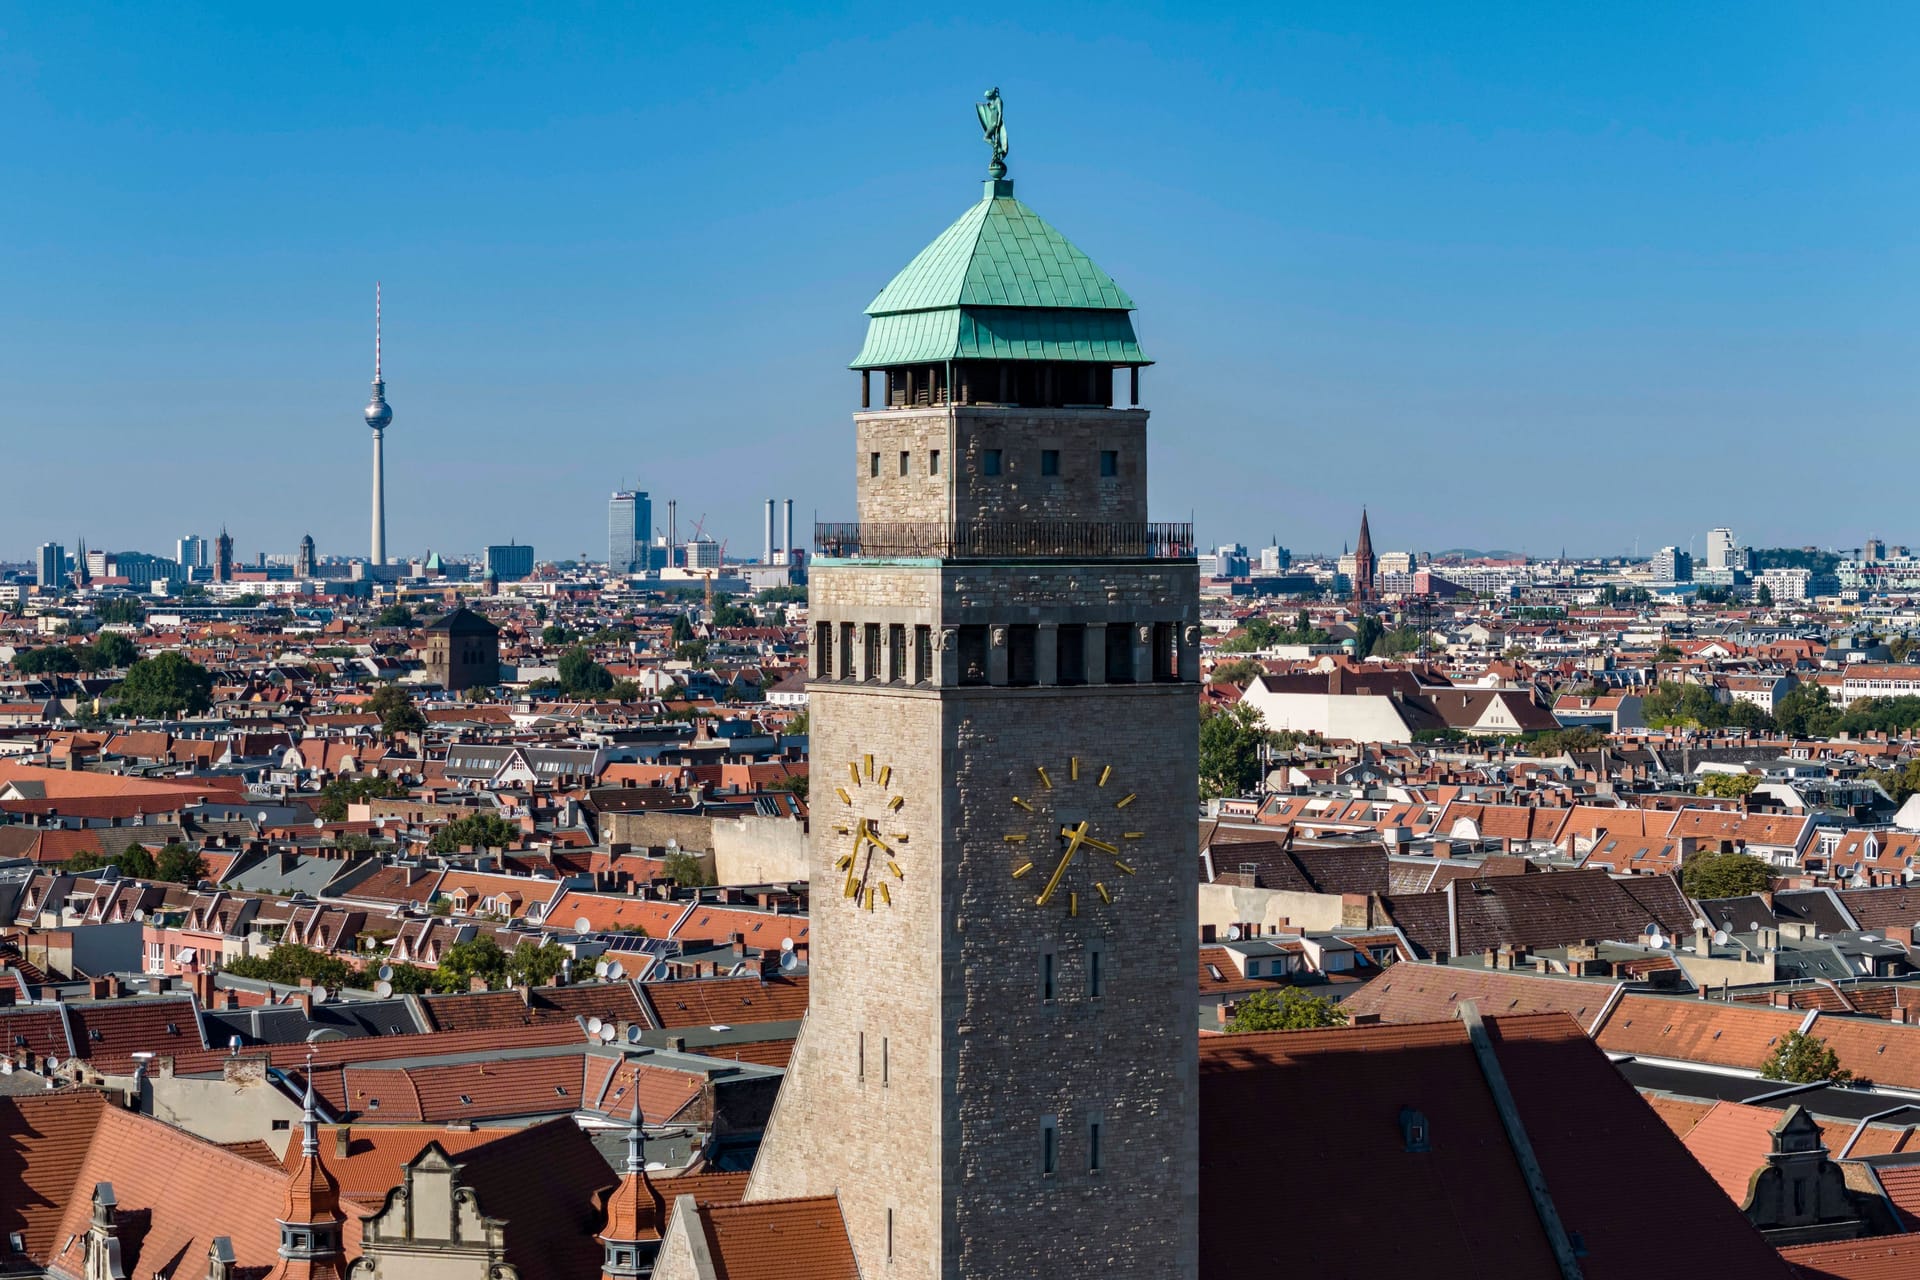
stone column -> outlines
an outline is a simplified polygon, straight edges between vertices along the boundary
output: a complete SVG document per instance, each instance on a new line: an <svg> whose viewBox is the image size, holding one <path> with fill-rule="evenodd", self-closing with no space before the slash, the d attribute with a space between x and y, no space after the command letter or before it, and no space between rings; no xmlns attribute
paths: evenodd
<svg viewBox="0 0 1920 1280"><path fill-rule="evenodd" d="M1179 626L1178 675L1181 682L1196 683L1201 679L1200 667L1201 653L1199 625L1184 623Z"/></svg>
<svg viewBox="0 0 1920 1280"><path fill-rule="evenodd" d="M1009 657L1008 628L1003 624L995 624L990 627L987 660L988 684L995 686L1006 686L1009 681Z"/></svg>
<svg viewBox="0 0 1920 1280"><path fill-rule="evenodd" d="M1151 623L1139 623L1130 625L1134 683L1149 683L1153 680L1152 653L1153 628Z"/></svg>
<svg viewBox="0 0 1920 1280"><path fill-rule="evenodd" d="M1059 627L1058 622L1040 622L1037 627L1035 647L1035 682L1042 686L1053 686L1059 683L1058 661Z"/></svg>
<svg viewBox="0 0 1920 1280"><path fill-rule="evenodd" d="M948 688L960 685L960 657L957 631L950 627L937 633L935 659L933 666L933 683L936 687Z"/></svg>
<svg viewBox="0 0 1920 1280"><path fill-rule="evenodd" d="M1102 685L1106 683L1106 645L1105 634L1108 623L1088 623L1085 630L1084 661L1087 685Z"/></svg>

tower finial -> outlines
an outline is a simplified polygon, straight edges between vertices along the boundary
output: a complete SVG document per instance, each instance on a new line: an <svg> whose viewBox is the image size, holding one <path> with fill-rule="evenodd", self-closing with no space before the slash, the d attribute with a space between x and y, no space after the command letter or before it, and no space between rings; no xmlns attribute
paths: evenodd
<svg viewBox="0 0 1920 1280"><path fill-rule="evenodd" d="M1008 149L1008 136L1004 121L1003 106L999 89L995 86L986 92L985 101L976 104L976 112L985 139L992 151L992 158L989 169L990 178L997 181L1006 177L1005 159Z"/></svg>
<svg viewBox="0 0 1920 1280"><path fill-rule="evenodd" d="M308 1061L306 1086L303 1105L302 1128L302 1155L311 1158L317 1157L319 1149L318 1134L318 1123L313 1076L313 1065L310 1057Z"/></svg>
<svg viewBox="0 0 1920 1280"><path fill-rule="evenodd" d="M643 1128L643 1117L637 1087L634 1096L631 1119L626 1136L626 1157L623 1173L643 1173L645 1166L643 1149L644 1139Z"/></svg>
<svg viewBox="0 0 1920 1280"><path fill-rule="evenodd" d="M382 309L381 296L381 282L376 280L376 331L375 354L375 381L379 382L382 378L381 369L382 341L381 318Z"/></svg>

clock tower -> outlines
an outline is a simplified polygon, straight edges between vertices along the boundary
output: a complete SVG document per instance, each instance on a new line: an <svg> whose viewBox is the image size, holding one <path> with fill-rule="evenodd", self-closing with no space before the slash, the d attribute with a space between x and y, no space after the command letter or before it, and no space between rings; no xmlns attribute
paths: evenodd
<svg viewBox="0 0 1920 1280"><path fill-rule="evenodd" d="M862 1275L948 1280L1098 1274L1104 1279L1194 1277L1197 1266L1196 1002L1198 607L1191 527L1148 521L1146 427L1131 299L1103 270L1013 194L997 92L980 109L995 159L980 199L903 269L869 306L853 464L858 522L819 526L810 573L812 979L809 1011L749 1186L748 1200L836 1193Z"/></svg>

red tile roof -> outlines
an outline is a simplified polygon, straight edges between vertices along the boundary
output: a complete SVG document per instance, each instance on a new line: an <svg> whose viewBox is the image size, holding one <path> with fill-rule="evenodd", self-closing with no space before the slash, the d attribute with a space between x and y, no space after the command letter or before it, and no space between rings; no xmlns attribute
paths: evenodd
<svg viewBox="0 0 1920 1280"><path fill-rule="evenodd" d="M16 1230L25 1238L28 1256L40 1264L49 1259L60 1240L57 1227L106 1105L102 1092L82 1088L37 1096L0 1098L0 1169L9 1193L0 1197L0 1240Z"/></svg>
<svg viewBox="0 0 1920 1280"><path fill-rule="evenodd" d="M825 1196L727 1205L701 1205L700 1216L712 1256L716 1280L859 1280L859 1274L836 1197Z"/></svg>
<svg viewBox="0 0 1920 1280"><path fill-rule="evenodd" d="M1799 1280L1909 1280L1920 1272L1920 1235L1897 1235L1870 1239L1797 1246L1781 1249L1781 1255L1792 1267Z"/></svg>
<svg viewBox="0 0 1920 1280"><path fill-rule="evenodd" d="M642 995L657 1027L669 1029L690 1026L730 1025L799 1020L806 1013L808 980L805 976L765 978L753 977L703 979L642 984Z"/></svg>
<svg viewBox="0 0 1920 1280"><path fill-rule="evenodd" d="M1342 1006L1351 1015L1377 1014L1384 1023L1412 1023L1438 1021L1453 1017L1459 1001L1472 1000L1483 1014L1568 1012L1585 1029L1591 1030L1605 1005L1622 985L1618 983L1543 976L1509 970L1491 970L1411 962L1393 964L1344 1000Z"/></svg>
<svg viewBox="0 0 1920 1280"><path fill-rule="evenodd" d="M1796 1012L1696 1000L1630 994L1623 996L1598 1033L1597 1044L1608 1053L1680 1060L1756 1072L1777 1041L1799 1028L1807 1015Z"/></svg>

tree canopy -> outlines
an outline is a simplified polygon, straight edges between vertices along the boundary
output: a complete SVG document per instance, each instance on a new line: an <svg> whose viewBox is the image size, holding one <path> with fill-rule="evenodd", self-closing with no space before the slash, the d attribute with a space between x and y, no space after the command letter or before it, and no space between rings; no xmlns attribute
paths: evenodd
<svg viewBox="0 0 1920 1280"><path fill-rule="evenodd" d="M1699 853L1684 862L1681 875L1683 890L1688 897L1696 899L1712 899L1736 897L1760 893L1768 888L1772 872L1764 861L1747 854L1729 851Z"/></svg>
<svg viewBox="0 0 1920 1280"><path fill-rule="evenodd" d="M407 605L396 603L382 608L373 618L373 626L383 628L406 628L414 626L415 616Z"/></svg>
<svg viewBox="0 0 1920 1280"><path fill-rule="evenodd" d="M112 700L116 713L130 717L162 719L182 715L198 715L211 708L212 676L208 670L178 652L170 651L134 662L128 669L126 676L112 691Z"/></svg>
<svg viewBox="0 0 1920 1280"><path fill-rule="evenodd" d="M405 786L393 778L360 774L352 774L331 778L323 787L315 807L317 815L327 821L336 822L346 820L349 806L376 798L398 798L407 794Z"/></svg>
<svg viewBox="0 0 1920 1280"><path fill-rule="evenodd" d="M1293 618L1290 626L1283 627L1276 619L1266 616L1257 616L1244 620L1236 631L1220 644L1221 651L1232 653L1249 653L1281 645L1326 644L1331 642L1331 635L1325 630L1313 627L1306 611L1302 610Z"/></svg>
<svg viewBox="0 0 1920 1280"><path fill-rule="evenodd" d="M1775 699L1773 715L1781 731L1794 738L1830 738L1837 730L1841 716L1840 710L1832 705L1829 691L1824 685L1809 682L1797 684L1786 693Z"/></svg>
<svg viewBox="0 0 1920 1280"><path fill-rule="evenodd" d="M1260 748L1267 738L1259 712L1244 702L1223 710L1203 707L1199 730L1199 785L1203 799L1244 795L1254 791L1261 779Z"/></svg>
<svg viewBox="0 0 1920 1280"><path fill-rule="evenodd" d="M508 974L508 955L490 935L483 935L457 943L447 949L434 974L433 985L440 992L457 992L470 990L474 978L481 978L489 989L504 985Z"/></svg>
<svg viewBox="0 0 1920 1280"><path fill-rule="evenodd" d="M1240 998L1235 1005L1235 1011L1223 1029L1230 1033L1295 1030L1345 1026L1349 1017L1338 1003L1326 997L1311 996L1294 987L1283 987L1278 989L1256 991Z"/></svg>
<svg viewBox="0 0 1920 1280"><path fill-rule="evenodd" d="M1803 1084L1826 1082L1845 1082L1852 1078L1851 1071L1841 1067L1838 1057L1824 1039L1796 1030L1781 1039L1760 1065L1761 1075L1764 1079Z"/></svg>
<svg viewBox="0 0 1920 1280"><path fill-rule="evenodd" d="M594 696L608 694L614 687L614 679L606 667L594 661L587 649L582 646L573 646L562 655L557 664L561 690L571 696Z"/></svg>
<svg viewBox="0 0 1920 1280"><path fill-rule="evenodd" d="M383 731L389 734L416 733L424 731L428 724L425 716L414 703L409 693L398 684L388 683L382 685L374 691L367 704L367 710L380 718Z"/></svg>
<svg viewBox="0 0 1920 1280"><path fill-rule="evenodd" d="M1700 777L1696 787L1696 793L1703 796L1732 799L1736 799L1750 794L1759 783L1759 777L1744 773L1710 772Z"/></svg>
<svg viewBox="0 0 1920 1280"><path fill-rule="evenodd" d="M286 985L296 985L303 979L335 989L353 984L360 979L359 971L342 959L293 943L280 943L264 956L237 957L224 962L223 969L234 976L269 981Z"/></svg>
<svg viewBox="0 0 1920 1280"><path fill-rule="evenodd" d="M663 874L679 888L696 888L712 885L714 881L700 856L685 850L677 850L668 854L663 863Z"/></svg>
<svg viewBox="0 0 1920 1280"><path fill-rule="evenodd" d="M474 813L448 823L435 832L429 846L430 850L437 853L458 852L463 846L475 849L515 847L522 833L518 827L491 813Z"/></svg>
<svg viewBox="0 0 1920 1280"><path fill-rule="evenodd" d="M513 985L537 986L548 985L558 979L572 954L557 942L548 941L537 944L529 940L518 943L507 959L507 977Z"/></svg>

